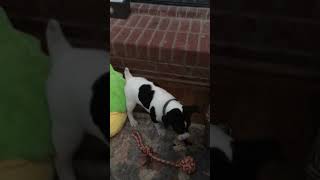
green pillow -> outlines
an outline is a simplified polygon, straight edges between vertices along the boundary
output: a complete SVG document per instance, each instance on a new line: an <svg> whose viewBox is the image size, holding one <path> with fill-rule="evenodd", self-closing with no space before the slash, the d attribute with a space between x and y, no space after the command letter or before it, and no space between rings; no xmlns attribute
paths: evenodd
<svg viewBox="0 0 320 180"><path fill-rule="evenodd" d="M8 19L4 11L0 6L0 81L1 85L0 92L0 160L26 159L29 160L39 160L46 159L53 154L53 146L51 140L51 130L45 90L46 88L46 80L48 76L49 65L48 58L41 50L39 41L30 35L15 30Z"/></svg>
<svg viewBox="0 0 320 180"><path fill-rule="evenodd" d="M114 70L111 64L110 65L110 107L110 112L126 112L126 100L124 91L125 81L122 74Z"/></svg>

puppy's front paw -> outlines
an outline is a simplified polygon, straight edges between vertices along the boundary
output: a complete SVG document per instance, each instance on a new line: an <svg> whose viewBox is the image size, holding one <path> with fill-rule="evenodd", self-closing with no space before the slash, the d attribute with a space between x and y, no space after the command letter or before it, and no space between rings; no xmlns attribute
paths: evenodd
<svg viewBox="0 0 320 180"><path fill-rule="evenodd" d="M157 130L158 134L160 137L164 137L166 135L166 131L162 129L158 128Z"/></svg>
<svg viewBox="0 0 320 180"><path fill-rule="evenodd" d="M173 148L174 151L177 152L185 151L186 149L186 147L184 145L180 144L176 145L174 145Z"/></svg>
<svg viewBox="0 0 320 180"><path fill-rule="evenodd" d="M130 125L135 128L138 126L138 122L135 120L130 120Z"/></svg>

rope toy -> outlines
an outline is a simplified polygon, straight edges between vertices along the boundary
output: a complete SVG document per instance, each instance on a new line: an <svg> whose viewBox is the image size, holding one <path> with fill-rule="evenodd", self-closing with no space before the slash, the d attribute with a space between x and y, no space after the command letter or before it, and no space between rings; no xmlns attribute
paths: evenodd
<svg viewBox="0 0 320 180"><path fill-rule="evenodd" d="M136 141L139 148L142 152L152 159L159 162L179 168L183 171L188 174L191 174L195 172L196 168L195 164L195 160L190 156L186 156L185 158L176 162L175 163L170 161L164 160L160 158L155 156L155 154L150 146L147 146L143 144L141 136L139 132L137 131L133 131L132 135L135 140Z"/></svg>

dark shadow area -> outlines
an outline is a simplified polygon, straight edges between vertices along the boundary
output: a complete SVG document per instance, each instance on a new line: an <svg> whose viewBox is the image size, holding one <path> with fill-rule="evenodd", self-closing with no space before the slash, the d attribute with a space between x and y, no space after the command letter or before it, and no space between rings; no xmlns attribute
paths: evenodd
<svg viewBox="0 0 320 180"><path fill-rule="evenodd" d="M212 65L213 72L212 87L214 94L214 123L228 124L232 130L232 138L241 143L251 141L258 142L262 139L268 139L277 144L281 152L281 161L272 162L266 162L258 170L249 166L251 162L241 167L247 167L246 171L251 174L253 179L277 179L300 180L310 178L310 173L305 172L306 167L316 160L310 160L310 156L315 150L316 135L319 130L319 118L309 110L317 107L315 98L319 96L320 83L318 33L319 25L319 7L315 0L304 4L290 1L261 1L257 2L251 1L242 1L236 2L218 0L213 3L213 17L211 25L213 32L214 41L212 41L213 51L212 57L215 61ZM256 150L252 147L242 154L246 158L255 155ZM270 160L277 156L268 157L269 151L261 155ZM246 162L244 158L242 162Z"/></svg>

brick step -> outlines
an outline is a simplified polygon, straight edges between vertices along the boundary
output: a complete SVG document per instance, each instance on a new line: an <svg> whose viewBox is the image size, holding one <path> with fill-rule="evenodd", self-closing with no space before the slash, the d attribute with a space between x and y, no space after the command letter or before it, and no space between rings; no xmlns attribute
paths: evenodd
<svg viewBox="0 0 320 180"><path fill-rule="evenodd" d="M165 17L177 17L192 18L205 19L209 20L210 18L210 8L193 7L177 6L161 5L142 3L132 3L131 1L131 10L133 13L144 14L155 15Z"/></svg>
<svg viewBox="0 0 320 180"><path fill-rule="evenodd" d="M130 17L126 20L118 19L111 19L111 30L110 34L111 44L111 60L113 65L121 68L127 66L133 69L138 70L145 69L154 73L195 78L209 83L210 61L210 21L206 19L179 17L152 15L144 13L132 13Z"/></svg>

